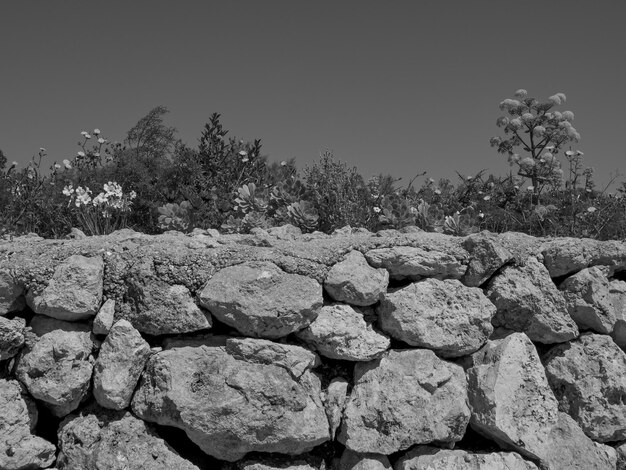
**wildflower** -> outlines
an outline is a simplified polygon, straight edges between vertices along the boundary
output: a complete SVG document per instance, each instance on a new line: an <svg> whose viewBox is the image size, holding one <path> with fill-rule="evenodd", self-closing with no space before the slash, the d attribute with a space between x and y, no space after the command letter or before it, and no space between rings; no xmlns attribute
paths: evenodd
<svg viewBox="0 0 626 470"><path fill-rule="evenodd" d="M509 118L505 116L502 116L497 119L496 124L499 127L504 127L508 125L510 121L510 119Z"/></svg>
<svg viewBox="0 0 626 470"><path fill-rule="evenodd" d="M565 119L569 121L573 121L574 119L574 113L571 111L564 111L562 114L563 119Z"/></svg>
<svg viewBox="0 0 626 470"><path fill-rule="evenodd" d="M247 156L247 152L243 150L242 149L239 153L239 155L243 157Z"/></svg>
<svg viewBox="0 0 626 470"><path fill-rule="evenodd" d="M78 157L85 157L85 153L82 151L78 151L77 154Z"/></svg>
<svg viewBox="0 0 626 470"><path fill-rule="evenodd" d="M508 161L510 165L513 165L515 163L519 163L520 159L520 157L518 154L514 153L514 154L508 156Z"/></svg>
<svg viewBox="0 0 626 470"><path fill-rule="evenodd" d="M482 219L483 218L485 217L485 214L482 212L481 211L478 215L478 217Z"/></svg>
<svg viewBox="0 0 626 470"><path fill-rule="evenodd" d="M247 157L245 157L240 161L244 162L244 163L249 161L249 158Z"/></svg>
<svg viewBox="0 0 626 470"><path fill-rule="evenodd" d="M595 207L591 206L587 208L587 212L592 213L594 213L597 209Z"/></svg>
<svg viewBox="0 0 626 470"><path fill-rule="evenodd" d="M87 131L81 131L81 135L85 136L89 134L88 133Z"/></svg>
<svg viewBox="0 0 626 470"><path fill-rule="evenodd" d="M128 195L129 200L135 199L136 195L136 192L134 191L130 191L129 196Z"/></svg>
<svg viewBox="0 0 626 470"><path fill-rule="evenodd" d="M515 97L518 98L525 98L527 95L527 91L524 89L518 89L514 94Z"/></svg>
<svg viewBox="0 0 626 470"><path fill-rule="evenodd" d="M489 201L491 198L491 196L487 195L483 197L484 202L485 201Z"/></svg>
<svg viewBox="0 0 626 470"><path fill-rule="evenodd" d="M418 211L415 207L411 206L409 210L411 214L416 215Z"/></svg>
<svg viewBox="0 0 626 470"><path fill-rule="evenodd" d="M375 207L373 208L374 212L379 213L380 213L381 209L379 207Z"/></svg>
<svg viewBox="0 0 626 470"><path fill-rule="evenodd" d="M287 162L283 160L283 161L280 162L281 167L282 166L286 166L287 164Z"/></svg>
<svg viewBox="0 0 626 470"><path fill-rule="evenodd" d="M16 161L12 161L11 166L12 167L16 167L18 164L18 162Z"/></svg>
<svg viewBox="0 0 626 470"><path fill-rule="evenodd" d="M519 186L517 185L515 185L514 188L515 190L519 190Z"/></svg>
<svg viewBox="0 0 626 470"><path fill-rule="evenodd" d="M576 150L576 154L580 156L583 156L584 154L583 152L578 150L577 152Z"/></svg>
<svg viewBox="0 0 626 470"><path fill-rule="evenodd" d="M495 187L495 183L493 182L489 182L489 184L488 184L490 188L494 188Z"/></svg>
<svg viewBox="0 0 626 470"><path fill-rule="evenodd" d="M98 138L98 142L99 144L103 144L107 141L103 138Z"/></svg>
<svg viewBox="0 0 626 470"><path fill-rule="evenodd" d="M467 181L470 181L474 178L472 176L467 176Z"/></svg>
<svg viewBox="0 0 626 470"><path fill-rule="evenodd" d="M435 194L439 195L441 194L441 190L439 189L435 189L434 192Z"/></svg>
<svg viewBox="0 0 626 470"><path fill-rule="evenodd" d="M574 155L574 152L570 150L569 150L565 152L565 155L569 157Z"/></svg>
<svg viewBox="0 0 626 470"><path fill-rule="evenodd" d="M87 134L84 135L85 139L91 139L91 135L87 133Z"/></svg>
<svg viewBox="0 0 626 470"><path fill-rule="evenodd" d="M519 129L521 128L523 124L521 119L520 118L516 118L511 120L509 125L514 129Z"/></svg>
<svg viewBox="0 0 626 470"><path fill-rule="evenodd" d="M70 161L68 159L64 159L63 162L62 162L66 169L71 169L72 167Z"/></svg>
<svg viewBox="0 0 626 470"><path fill-rule="evenodd" d="M520 106L520 102L518 100L508 99L503 100L499 105L500 109L509 109L513 108L518 107Z"/></svg>
<svg viewBox="0 0 626 470"><path fill-rule="evenodd" d="M539 137L544 135L546 130L545 127L541 126L537 126L533 129L533 133L535 136L539 136Z"/></svg>
<svg viewBox="0 0 626 470"><path fill-rule="evenodd" d="M107 196L103 193L101 192L94 198L92 202L94 206L98 206L104 204L108 202Z"/></svg>
<svg viewBox="0 0 626 470"><path fill-rule="evenodd" d="M533 189L535 189L533 185L529 185L527 188L527 191L531 192L535 190Z"/></svg>
<svg viewBox="0 0 626 470"><path fill-rule="evenodd" d="M561 93L556 93L558 94L553 95L548 98L548 101L552 102L555 105L560 105L566 102L566 98L565 94Z"/></svg>
<svg viewBox="0 0 626 470"><path fill-rule="evenodd" d="M54 165L55 170L56 169L60 169L61 167L61 165L56 163Z"/></svg>
<svg viewBox="0 0 626 470"><path fill-rule="evenodd" d="M432 178L429 178L429 184L434 184L435 182L436 181Z"/></svg>
<svg viewBox="0 0 626 470"><path fill-rule="evenodd" d="M74 190L72 185L71 184L69 185L64 187L62 191L62 193L66 196L70 196L73 194Z"/></svg>
<svg viewBox="0 0 626 470"><path fill-rule="evenodd" d="M531 113L523 113L521 117L523 121L527 122L533 120L534 118L533 114Z"/></svg>
<svg viewBox="0 0 626 470"><path fill-rule="evenodd" d="M554 146L553 145L545 147L545 150L550 151L554 150Z"/></svg>
<svg viewBox="0 0 626 470"><path fill-rule="evenodd" d="M41 151L39 152L46 152L46 150L47 149L43 148L38 149Z"/></svg>
<svg viewBox="0 0 626 470"><path fill-rule="evenodd" d="M561 120L562 118L562 114L560 112L556 111L555 111L552 115L554 119Z"/></svg>
<svg viewBox="0 0 626 470"><path fill-rule="evenodd" d="M522 166L531 167L535 165L535 162L533 158L531 157L524 157L519 164Z"/></svg>
<svg viewBox="0 0 626 470"><path fill-rule="evenodd" d="M97 128L93 130L93 134L97 136L98 135L102 132Z"/></svg>

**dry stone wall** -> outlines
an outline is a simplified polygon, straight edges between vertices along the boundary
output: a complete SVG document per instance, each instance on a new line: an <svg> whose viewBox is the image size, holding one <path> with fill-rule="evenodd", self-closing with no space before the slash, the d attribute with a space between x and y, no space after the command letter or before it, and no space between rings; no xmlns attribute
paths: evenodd
<svg viewBox="0 0 626 470"><path fill-rule="evenodd" d="M525 235L480 233L461 238L411 229L374 232L346 227L332 234L302 234L291 225L245 235L224 235L199 229L188 235L172 232L154 237L124 229L108 236L66 240L45 240L33 235L0 242L0 469L144 470L163 469L295 470L542 469L625 469L626 457L626 243L575 239L538 239Z"/></svg>

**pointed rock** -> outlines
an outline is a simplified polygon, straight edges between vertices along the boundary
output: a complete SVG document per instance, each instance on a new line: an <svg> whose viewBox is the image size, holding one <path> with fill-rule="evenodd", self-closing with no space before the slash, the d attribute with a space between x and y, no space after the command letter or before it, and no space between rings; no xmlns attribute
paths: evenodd
<svg viewBox="0 0 626 470"><path fill-rule="evenodd" d="M498 242L497 237L486 232L482 232L468 236L463 243L463 247L470 253L470 259L467 270L461 279L462 283L470 287L477 287L481 285L486 281L500 268L513 259L513 255Z"/></svg>
<svg viewBox="0 0 626 470"><path fill-rule="evenodd" d="M107 335L114 322L115 308L115 301L112 299L108 299L101 307L96 315L94 319L93 326L93 333L97 335Z"/></svg>

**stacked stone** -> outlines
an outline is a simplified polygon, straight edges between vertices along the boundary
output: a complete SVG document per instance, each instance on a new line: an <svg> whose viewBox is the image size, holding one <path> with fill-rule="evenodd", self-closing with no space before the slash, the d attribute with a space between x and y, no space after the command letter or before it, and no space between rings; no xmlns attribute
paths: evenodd
<svg viewBox="0 0 626 470"><path fill-rule="evenodd" d="M200 468L321 470L410 469L626 469L626 251L625 243L570 239L538 239L519 234L475 234L462 238L410 230L373 233L345 228L334 234L302 234L294 227L286 226L246 235L220 235L210 230L149 236L125 230L106 236L63 241L28 238L0 244L0 469L13 469L196 469ZM43 439L37 409L45 407L58 423L56 443ZM180 442L182 433L198 448Z"/></svg>

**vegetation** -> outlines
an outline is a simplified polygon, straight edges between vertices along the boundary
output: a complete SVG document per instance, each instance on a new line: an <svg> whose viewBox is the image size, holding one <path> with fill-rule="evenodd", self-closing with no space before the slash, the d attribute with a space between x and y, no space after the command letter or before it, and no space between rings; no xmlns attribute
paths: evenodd
<svg viewBox="0 0 626 470"><path fill-rule="evenodd" d="M366 180L327 150L315 164L298 171L294 161L270 162L261 152L261 140L245 141L228 135L217 113L211 115L201 134L197 148L187 147L176 136L176 130L163 122L168 109L156 106L129 131L121 144L105 139L99 129L81 132L80 149L74 157L42 169L48 155L43 147L23 169L0 151L0 235L11 236L33 232L48 238L62 238L75 226L89 235L106 234L125 226L148 234L171 230L189 232L195 228L216 228L233 234L290 223L307 232L318 230L329 233L346 225L376 230L414 225L426 230L462 235L486 229L494 232L517 231L537 236L566 236L626 240L626 182L613 194L594 188L593 169L584 167L583 153L571 148L581 137L573 126L574 114L570 111L559 112L554 109L565 102L565 94L557 93L544 102L528 97L526 90L517 90L514 99L503 100L499 107L507 113L496 120L505 135L491 138L491 145L506 156L515 170L504 176L487 175L483 170L472 176L458 174L456 183L446 179L436 181L422 173L405 183L383 174ZM97 195L89 188L104 188Z"/></svg>

